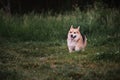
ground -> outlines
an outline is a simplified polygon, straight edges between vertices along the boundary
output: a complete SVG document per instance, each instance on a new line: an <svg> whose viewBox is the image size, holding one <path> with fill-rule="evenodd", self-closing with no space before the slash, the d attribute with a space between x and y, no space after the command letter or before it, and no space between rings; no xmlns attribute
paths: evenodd
<svg viewBox="0 0 120 80"><path fill-rule="evenodd" d="M88 45L84 52L83 51L71 53L68 52L67 46L65 40L63 43L57 42L38 42L31 41L27 42L8 42L0 43L0 79L3 80L119 80L120 78L120 62L119 57L120 59L119 49L118 45L112 44L114 43L109 44L99 45L92 45L88 44Z"/></svg>

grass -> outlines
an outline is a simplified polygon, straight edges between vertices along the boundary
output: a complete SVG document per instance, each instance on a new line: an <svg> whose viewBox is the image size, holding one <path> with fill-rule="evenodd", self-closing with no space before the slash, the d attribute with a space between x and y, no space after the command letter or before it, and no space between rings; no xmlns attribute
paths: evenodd
<svg viewBox="0 0 120 80"><path fill-rule="evenodd" d="M120 11L115 9L99 9L94 8L96 9L89 9L86 11L81 12L78 8L74 11L68 12L63 14L59 14L53 15L49 13L50 14L34 14L36 13L25 14L21 16L17 15L15 15L7 16L1 9L0 16L0 36L3 38L10 39L8 40L15 41L52 41L65 40L67 36L66 36L69 29L71 25L77 26L81 26L81 32L87 35L89 38L98 37L98 35L102 37L102 39L105 37L112 37L110 36L119 37L120 35L119 33L120 27L119 28L120 22Z"/></svg>
<svg viewBox="0 0 120 80"><path fill-rule="evenodd" d="M3 80L119 80L120 78L120 43L119 39L120 37L120 11L115 9L107 9L94 7L96 8L85 10L87 11L80 11L77 7L75 11L67 12L63 14L57 14L53 15L50 13L42 14L44 13L38 14L33 13L21 15L13 15L9 16L5 14L1 9L0 14L0 79ZM88 44L86 49L84 52L80 51L81 52L75 52L71 54L68 51L66 43L67 33L70 27L70 25L81 26L81 28L80 29L82 33L86 34L88 40Z"/></svg>
<svg viewBox="0 0 120 80"><path fill-rule="evenodd" d="M118 80L120 79L119 74L120 76L120 59L119 61L120 56L119 52L119 48L118 46L114 46L114 49L112 45L106 45L95 47L94 46L90 47L88 46L86 50L83 52L75 52L71 54L68 52L67 47L65 43L61 44L61 43L54 44L48 43L47 44L43 42L21 42L15 43L7 42L9 43L4 43L0 45L0 70L0 75L1 80L34 80L32 79L39 80ZM112 47L112 51L111 49Z"/></svg>

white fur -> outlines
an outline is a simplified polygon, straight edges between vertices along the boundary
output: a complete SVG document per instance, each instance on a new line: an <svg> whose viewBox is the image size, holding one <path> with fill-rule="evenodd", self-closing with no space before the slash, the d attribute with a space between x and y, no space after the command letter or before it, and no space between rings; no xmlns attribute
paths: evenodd
<svg viewBox="0 0 120 80"><path fill-rule="evenodd" d="M86 42L87 38L85 36L85 43L83 43L83 39L81 33L80 35L79 28L81 27L75 28L74 29L72 25L68 33L67 44L68 48L70 53L74 51L80 51L82 49L83 51L86 45ZM71 37L72 34L73 37ZM76 32L76 33L75 34L75 32Z"/></svg>

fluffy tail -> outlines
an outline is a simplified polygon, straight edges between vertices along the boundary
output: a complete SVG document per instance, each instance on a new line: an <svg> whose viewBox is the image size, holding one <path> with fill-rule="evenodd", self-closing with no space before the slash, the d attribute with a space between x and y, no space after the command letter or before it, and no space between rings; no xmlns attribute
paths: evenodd
<svg viewBox="0 0 120 80"><path fill-rule="evenodd" d="M83 48L85 48L87 44L87 39L85 35L81 34L82 35L83 43Z"/></svg>
<svg viewBox="0 0 120 80"><path fill-rule="evenodd" d="M83 42L84 48L86 47L87 43L87 39L85 35L84 34L84 38Z"/></svg>

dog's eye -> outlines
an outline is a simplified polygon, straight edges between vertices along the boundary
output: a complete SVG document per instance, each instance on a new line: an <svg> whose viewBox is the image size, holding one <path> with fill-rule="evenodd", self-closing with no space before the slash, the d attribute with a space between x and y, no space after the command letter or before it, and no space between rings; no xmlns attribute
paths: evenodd
<svg viewBox="0 0 120 80"><path fill-rule="evenodd" d="M76 34L76 32L73 33Z"/></svg>
<svg viewBox="0 0 120 80"><path fill-rule="evenodd" d="M72 33L71 30L70 33Z"/></svg>

